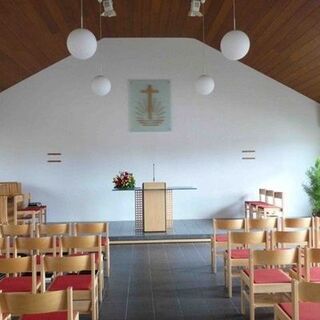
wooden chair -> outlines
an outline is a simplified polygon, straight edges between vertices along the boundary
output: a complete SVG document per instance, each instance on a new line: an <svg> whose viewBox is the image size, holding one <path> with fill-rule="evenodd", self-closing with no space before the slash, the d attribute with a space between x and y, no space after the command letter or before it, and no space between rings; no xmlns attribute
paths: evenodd
<svg viewBox="0 0 320 320"><path fill-rule="evenodd" d="M14 195L13 210L14 211L13 218L13 222L14 224L25 223L30 223L34 225L38 222L42 222L44 213L43 212L44 209L40 207L35 206L33 207L29 207L26 203L29 198L29 195L24 194Z"/></svg>
<svg viewBox="0 0 320 320"><path fill-rule="evenodd" d="M274 248L279 248L277 249L283 248L300 246L302 247L306 246L310 247L312 242L311 237L311 230L307 229L302 229L304 230L286 231L273 231L271 234L271 247Z"/></svg>
<svg viewBox="0 0 320 320"><path fill-rule="evenodd" d="M265 189L260 188L259 191L259 200L246 200L245 203L245 217L248 218L254 218L254 216L256 212L256 205L261 204L265 204L267 203L266 194L267 190Z"/></svg>
<svg viewBox="0 0 320 320"><path fill-rule="evenodd" d="M289 218L285 218L281 219L281 229L284 231L296 230L303 229L309 229L311 233L311 242L310 246L314 246L315 242L315 222L313 217L291 217Z"/></svg>
<svg viewBox="0 0 320 320"><path fill-rule="evenodd" d="M276 192L272 190L267 190L266 193L267 204L257 204L255 207L256 213L258 218L261 217L265 218L269 216L272 216L283 217L283 193L281 192Z"/></svg>
<svg viewBox="0 0 320 320"><path fill-rule="evenodd" d="M48 256L41 256L41 284L42 292L46 291L45 276L46 272L53 272L55 275L48 287L48 291L66 290L67 288L72 287L73 289L73 295L74 309L81 314L84 313L90 313L92 320L97 320L98 318L99 307L98 296L98 279L96 275L96 271L95 258L94 253L90 255L54 257ZM82 271L89 271L89 274L78 274Z"/></svg>
<svg viewBox="0 0 320 320"><path fill-rule="evenodd" d="M36 260L35 256L29 256L27 257L3 258L0 259L0 273L6 274L6 276L0 280L0 290L3 292L31 292L36 293L41 283L36 275ZM27 275L20 276L16 274L31 273L31 276Z"/></svg>
<svg viewBox="0 0 320 320"><path fill-rule="evenodd" d="M249 247L254 247L259 246L263 248L268 248L268 237L266 231L253 231L251 232L228 232L228 248L225 254L225 283L228 290L228 295L230 299L232 296L232 278L240 276L240 272L233 272L233 267L241 268L249 266ZM234 246L239 246L242 248L234 249L233 250Z"/></svg>
<svg viewBox="0 0 320 320"><path fill-rule="evenodd" d="M292 280L292 302L282 303L274 305L274 320L318 320L320 312L320 283L316 283L300 282L296 280Z"/></svg>
<svg viewBox="0 0 320 320"><path fill-rule="evenodd" d="M273 307L274 303L285 301L288 299L286 294L291 293L291 278L284 270L279 267L281 265L299 265L300 253L298 248L291 248L293 249L281 250L254 250L250 252L249 270L241 270L241 313L245 315L245 301L249 302L250 316L250 320L255 320L255 309L259 307Z"/></svg>
<svg viewBox="0 0 320 320"><path fill-rule="evenodd" d="M43 320L47 319L54 320L79 320L79 314L73 311L73 303L72 305L73 295L72 288L68 288L67 290L32 294L28 293L0 293L0 320L9 319L10 317L6 317L3 315L21 315L21 320Z"/></svg>
<svg viewBox="0 0 320 320"><path fill-rule="evenodd" d="M212 270L215 274L217 270L217 258L220 254L220 256L224 256L224 251L227 249L228 235L226 231L239 230L245 231L245 222L243 218L215 218L212 220L213 226L213 234L211 238L211 264ZM223 249L223 252L218 252L219 247ZM224 233L217 233L222 231Z"/></svg>
<svg viewBox="0 0 320 320"><path fill-rule="evenodd" d="M73 233L75 236L86 235L101 235L101 239L102 251L104 255L104 257L106 261L105 265L106 267L106 274L109 278L110 274L110 252L109 229L109 223L105 222L93 222L89 223L85 222L81 223L78 222L73 224Z"/></svg>
<svg viewBox="0 0 320 320"><path fill-rule="evenodd" d="M70 255L86 255L94 253L95 260L95 264L97 268L98 274L97 272L99 283L99 299L101 302L103 298L104 282L104 273L103 258L101 242L101 235L88 235L86 236L77 236L63 237L61 238L60 253L68 251Z"/></svg>

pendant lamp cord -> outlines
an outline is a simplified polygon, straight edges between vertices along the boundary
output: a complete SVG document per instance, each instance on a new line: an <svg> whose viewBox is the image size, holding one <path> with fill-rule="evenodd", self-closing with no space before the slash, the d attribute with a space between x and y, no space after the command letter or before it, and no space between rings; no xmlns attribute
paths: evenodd
<svg viewBox="0 0 320 320"><path fill-rule="evenodd" d="M205 63L206 59L205 54L205 44L206 46L205 37L205 12L204 8L205 2L203 5L202 25L202 32L203 48L203 74L207 73L206 72L206 68Z"/></svg>
<svg viewBox="0 0 320 320"><path fill-rule="evenodd" d="M101 14L102 4L100 1L99 10L99 41L101 46L102 32L102 21ZM101 76L103 73L103 66L102 59L101 57L101 62L100 66ZM101 52L101 49L100 50Z"/></svg>
<svg viewBox="0 0 320 320"><path fill-rule="evenodd" d="M235 4L235 0L233 0L233 27L235 31L236 29L236 17L235 15L236 11Z"/></svg>
<svg viewBox="0 0 320 320"><path fill-rule="evenodd" d="M81 30L83 27L83 0L80 0L81 15Z"/></svg>

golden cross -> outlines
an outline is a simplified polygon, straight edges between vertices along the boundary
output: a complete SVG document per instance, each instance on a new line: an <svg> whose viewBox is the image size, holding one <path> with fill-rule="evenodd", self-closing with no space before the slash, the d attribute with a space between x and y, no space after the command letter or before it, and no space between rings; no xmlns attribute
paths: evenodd
<svg viewBox="0 0 320 320"><path fill-rule="evenodd" d="M147 108L148 115L148 119L151 120L152 118L153 107L152 100L152 94L160 92L157 90L152 88L152 85L148 85L146 90L141 90L141 93L146 93L148 97Z"/></svg>

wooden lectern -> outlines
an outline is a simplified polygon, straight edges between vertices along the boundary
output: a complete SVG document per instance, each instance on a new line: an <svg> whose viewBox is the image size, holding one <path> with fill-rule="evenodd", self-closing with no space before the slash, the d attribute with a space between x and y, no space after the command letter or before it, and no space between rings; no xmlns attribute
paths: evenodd
<svg viewBox="0 0 320 320"><path fill-rule="evenodd" d="M166 214L167 210L166 205L166 183L162 182L150 182L146 183L143 183L142 192L143 190L143 232L166 232Z"/></svg>

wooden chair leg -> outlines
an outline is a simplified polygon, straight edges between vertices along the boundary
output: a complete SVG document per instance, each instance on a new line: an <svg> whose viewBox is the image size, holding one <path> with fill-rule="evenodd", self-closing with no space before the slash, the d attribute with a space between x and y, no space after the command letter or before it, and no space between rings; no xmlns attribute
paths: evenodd
<svg viewBox="0 0 320 320"><path fill-rule="evenodd" d="M254 297L254 293L252 292L252 288L250 288L250 294L249 292L250 298L249 304L250 312L250 320L255 320L255 312Z"/></svg>
<svg viewBox="0 0 320 320"><path fill-rule="evenodd" d="M240 290L241 290L240 293L241 311L241 314L244 315L245 315L245 308L244 293L244 284L242 280L240 280L241 287Z"/></svg>
<svg viewBox="0 0 320 320"><path fill-rule="evenodd" d="M215 273L216 273L217 269L216 260L216 247L213 239L211 239L211 262L212 272Z"/></svg>
<svg viewBox="0 0 320 320"><path fill-rule="evenodd" d="M227 275L228 279L228 297L231 298L232 298L232 266L230 265L228 265Z"/></svg>
<svg viewBox="0 0 320 320"><path fill-rule="evenodd" d="M107 260L106 266L107 268L107 273L106 271L107 277L110 277L110 265L111 267L110 262L110 246L108 242L106 254Z"/></svg>

